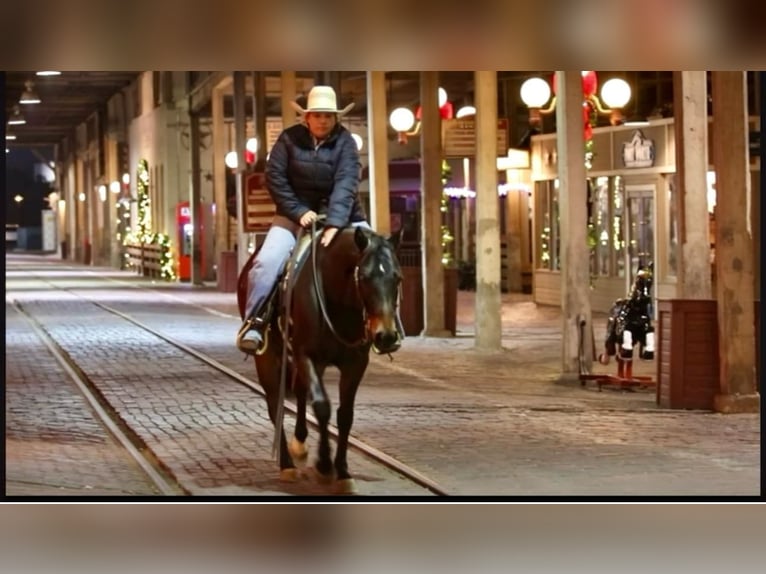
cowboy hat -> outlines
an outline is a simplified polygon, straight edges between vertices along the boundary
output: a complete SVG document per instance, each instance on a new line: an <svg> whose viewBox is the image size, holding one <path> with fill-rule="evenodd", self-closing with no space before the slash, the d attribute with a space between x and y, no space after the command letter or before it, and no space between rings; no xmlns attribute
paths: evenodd
<svg viewBox="0 0 766 574"><path fill-rule="evenodd" d="M307 106L305 110L296 102L290 102L293 108L302 115L304 115L309 112L325 112L335 113L341 116L349 112L354 106L353 102L341 110L337 109L336 93L332 87L317 85L312 88L309 93L307 99Z"/></svg>

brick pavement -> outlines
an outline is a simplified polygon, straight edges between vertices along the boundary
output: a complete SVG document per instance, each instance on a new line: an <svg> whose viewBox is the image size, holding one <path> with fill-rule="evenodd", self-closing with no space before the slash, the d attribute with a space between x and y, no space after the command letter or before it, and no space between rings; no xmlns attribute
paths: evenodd
<svg viewBox="0 0 766 574"><path fill-rule="evenodd" d="M97 418L90 406L65 371L19 312L6 302L5 389L5 441L6 495L110 495L152 495L158 493L140 468Z"/></svg>
<svg viewBox="0 0 766 574"><path fill-rule="evenodd" d="M424 473L454 493L515 495L573 494L758 494L760 481L760 415L719 415L711 413L661 410L655 406L653 392L624 393L557 383L560 342L558 310L534 306L526 297L506 297L503 314L504 351L490 354L475 351L470 334L471 312L466 303L472 295L462 293L458 337L449 339L410 337L391 363L387 357L374 356L358 397L353 434ZM270 447L271 433L250 392L230 382L216 384L214 375L187 370L185 377L171 377L169 368L156 369L156 364L173 359L173 352L167 349L149 354L147 348L161 348L131 330L131 339L118 345L104 343L100 365L122 352L146 363L147 373L155 364L154 378L144 381L143 397L170 386L180 405L177 414L152 405L143 413L125 401L120 409L150 438L172 422L175 432L153 446L163 461L171 460L186 473L186 483L202 484L201 492L214 492L221 473L224 492L249 493L256 489L292 492L262 477L274 476L268 454L253 457L254 444L259 452ZM238 322L234 295L186 285L151 284L130 275L112 272L112 289L83 291L195 348L248 377L255 378L254 368L232 345ZM221 446L220 429L239 422L237 416L250 427L244 444ZM183 418L184 410L201 401L235 420L206 419L193 409ZM224 458L208 457L208 468L198 462L195 449L235 453ZM77 328L77 324L62 325L59 337L65 342ZM114 329L124 332L119 319L98 316L101 329L114 320ZM378 492L403 493L387 485ZM105 377L105 389L116 382ZM90 367L98 374L98 358ZM51 321L52 310L41 313ZM638 368L654 370L651 363ZM124 402L124 378L120 386Z"/></svg>

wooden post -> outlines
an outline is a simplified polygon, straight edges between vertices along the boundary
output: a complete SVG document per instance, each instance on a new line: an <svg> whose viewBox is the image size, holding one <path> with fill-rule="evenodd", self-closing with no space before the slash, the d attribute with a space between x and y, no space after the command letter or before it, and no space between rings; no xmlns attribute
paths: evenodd
<svg viewBox="0 0 766 574"><path fill-rule="evenodd" d="M281 103L282 125L284 130L296 123L297 114L291 104L296 99L296 73L293 71L281 71ZM267 151L267 141L259 142L260 148L259 154L265 158Z"/></svg>
<svg viewBox="0 0 766 574"><path fill-rule="evenodd" d="M719 412L759 412L760 395L755 391L755 350L753 342L755 337L754 316L753 250L748 208L750 191L747 108L746 71L712 72L713 112L713 151L717 192L715 244L717 309L720 359L719 392L714 401L714 409Z"/></svg>
<svg viewBox="0 0 766 574"><path fill-rule="evenodd" d="M233 100L234 112L235 148L237 155L236 182L237 230L237 269L242 269L247 261L249 254L247 250L248 235L244 231L245 206L244 201L244 177L246 170L245 147L246 140L245 83L244 72L234 72L233 90L234 90Z"/></svg>
<svg viewBox="0 0 766 574"><path fill-rule="evenodd" d="M580 321L586 321L584 348L585 368L589 371L592 365L593 350L591 309L589 287L589 255L586 236L587 224L587 198L582 111L583 99L581 71L556 71L558 89L556 114L557 132L557 152L559 160L559 190L561 283L562 331L562 370L564 376L579 375L579 341Z"/></svg>
<svg viewBox="0 0 766 574"><path fill-rule="evenodd" d="M709 234L707 202L708 132L706 71L677 71L673 74L675 100L674 104L675 116L674 126L676 147L676 198L678 202L680 246L678 272L677 297L685 299L712 299Z"/></svg>
<svg viewBox="0 0 766 574"><path fill-rule="evenodd" d="M476 173L477 177L476 204L476 327L475 348L483 350L501 350L500 244L499 233L499 206L497 190L497 76L495 71L476 71L475 75L476 95Z"/></svg>
<svg viewBox="0 0 766 574"><path fill-rule="evenodd" d="M201 238L202 231L201 226L202 219L201 206L201 177L199 144L200 140L200 122L198 113L190 111L189 115L190 123L190 141L189 145L191 170L190 177L190 210L193 229L191 244L191 275L190 280L193 285L202 285L203 281ZM179 245L179 252L183 246Z"/></svg>
<svg viewBox="0 0 766 574"><path fill-rule="evenodd" d="M224 120L223 98L225 89L223 82L212 89L212 100L211 104L212 110L213 152L214 200L216 205L215 220L215 247L217 264L220 270L221 262L220 252L230 249L229 239L230 219L227 208L226 185L226 172L227 168L224 161L227 143L227 130ZM231 80L230 76L226 82L227 87Z"/></svg>
<svg viewBox="0 0 766 574"><path fill-rule="evenodd" d="M444 302L444 271L441 259L442 251L440 238L441 218L441 195L443 191L441 180L441 121L438 106L438 71L420 72L420 97L422 113L421 142L421 175L422 219L421 227L423 288L424 298L424 335L439 337L449 336L450 332L446 330Z"/></svg>
<svg viewBox="0 0 766 574"><path fill-rule="evenodd" d="M390 201L388 167L388 148L385 82L385 72L379 71L367 71L368 125L370 204L370 223L377 232L385 236L391 234L390 217Z"/></svg>

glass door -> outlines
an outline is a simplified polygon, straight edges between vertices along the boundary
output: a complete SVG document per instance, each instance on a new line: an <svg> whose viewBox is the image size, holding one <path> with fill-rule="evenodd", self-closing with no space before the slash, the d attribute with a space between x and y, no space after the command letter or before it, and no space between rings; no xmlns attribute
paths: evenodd
<svg viewBox="0 0 766 574"><path fill-rule="evenodd" d="M625 252L627 270L626 277L626 292L629 293L639 267L647 266L654 261L655 255L654 228L655 216L654 203L655 185L637 186L627 186L626 188L626 198L625 237L627 241L627 248Z"/></svg>

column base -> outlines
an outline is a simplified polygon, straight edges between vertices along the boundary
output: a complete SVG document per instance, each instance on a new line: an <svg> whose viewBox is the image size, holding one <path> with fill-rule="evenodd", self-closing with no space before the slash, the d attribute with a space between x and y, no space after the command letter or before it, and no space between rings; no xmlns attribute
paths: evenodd
<svg viewBox="0 0 766 574"><path fill-rule="evenodd" d="M756 413L760 412L760 395L756 393L744 395L736 394L717 394L714 398L713 411L724 414L751 413Z"/></svg>

